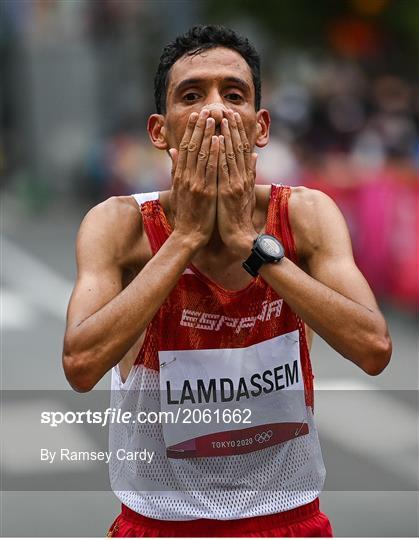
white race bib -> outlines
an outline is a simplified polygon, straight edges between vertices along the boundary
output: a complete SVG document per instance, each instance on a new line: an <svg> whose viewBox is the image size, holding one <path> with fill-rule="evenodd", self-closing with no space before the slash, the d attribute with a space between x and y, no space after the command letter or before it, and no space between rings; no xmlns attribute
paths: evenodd
<svg viewBox="0 0 419 540"><path fill-rule="evenodd" d="M307 410L305 402L304 385L300 361L299 334L297 330L245 348L165 351L159 352L161 409L166 413L163 419L163 434L169 458L203 457L242 454L263 449L308 433Z"/></svg>

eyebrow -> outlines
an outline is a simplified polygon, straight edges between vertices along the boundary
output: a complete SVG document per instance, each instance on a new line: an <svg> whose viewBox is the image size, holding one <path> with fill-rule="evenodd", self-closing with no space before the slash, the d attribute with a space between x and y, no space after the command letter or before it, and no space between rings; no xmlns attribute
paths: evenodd
<svg viewBox="0 0 419 540"><path fill-rule="evenodd" d="M208 80L204 78L189 78L181 81L176 87L174 91L176 93L181 92L184 88L195 85L200 84ZM226 77L222 80L225 82L232 83L240 87L247 92L251 93L251 89L248 83L243 79L236 77Z"/></svg>

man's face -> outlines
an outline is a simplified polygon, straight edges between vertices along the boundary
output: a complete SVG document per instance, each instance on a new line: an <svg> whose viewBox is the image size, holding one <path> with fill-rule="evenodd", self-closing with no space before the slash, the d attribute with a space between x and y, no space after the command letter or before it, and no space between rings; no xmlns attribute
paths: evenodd
<svg viewBox="0 0 419 540"><path fill-rule="evenodd" d="M162 134L168 145L167 149L173 147L178 149L183 136L189 116L193 112L199 112L204 108L208 108L216 123L216 134L220 134L220 123L227 110L231 109L240 114L251 146L264 146L268 141L269 114L264 110L256 112L255 107L255 91L250 67L241 55L235 51L224 47L216 47L192 56L185 55L175 62L169 74L167 90L166 113L162 119L163 123Z"/></svg>

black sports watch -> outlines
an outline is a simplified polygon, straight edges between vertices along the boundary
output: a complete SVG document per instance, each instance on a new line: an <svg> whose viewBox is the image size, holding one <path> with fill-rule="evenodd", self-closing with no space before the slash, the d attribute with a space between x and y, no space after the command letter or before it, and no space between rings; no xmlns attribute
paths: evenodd
<svg viewBox="0 0 419 540"><path fill-rule="evenodd" d="M251 254L246 261L242 263L243 268L254 277L256 277L261 266L266 263L278 263L284 257L285 253L284 249L280 241L271 235L265 234L260 234L254 241L254 242Z"/></svg>

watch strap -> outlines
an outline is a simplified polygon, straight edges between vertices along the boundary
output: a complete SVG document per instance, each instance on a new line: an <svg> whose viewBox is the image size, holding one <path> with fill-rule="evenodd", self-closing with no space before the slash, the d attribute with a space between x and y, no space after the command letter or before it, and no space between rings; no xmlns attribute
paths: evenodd
<svg viewBox="0 0 419 540"><path fill-rule="evenodd" d="M265 260L255 251L254 252L253 250L247 260L242 263L242 267L250 274L255 278L258 274L260 267L264 264Z"/></svg>

